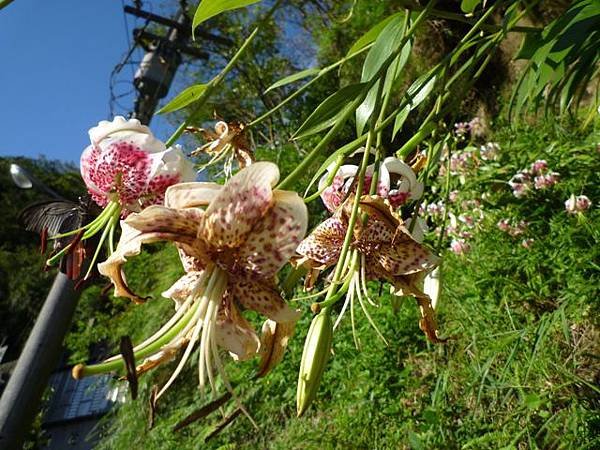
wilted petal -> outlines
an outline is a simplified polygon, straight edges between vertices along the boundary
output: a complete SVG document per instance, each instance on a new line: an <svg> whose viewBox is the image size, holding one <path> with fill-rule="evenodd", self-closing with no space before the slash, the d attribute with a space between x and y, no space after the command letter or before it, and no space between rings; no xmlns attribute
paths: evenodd
<svg viewBox="0 0 600 450"><path fill-rule="evenodd" d="M190 182L188 183L179 183L169 187L166 191L165 198L165 206L178 209L194 207L205 207L214 199L223 186L215 183L203 182Z"/></svg>
<svg viewBox="0 0 600 450"><path fill-rule="evenodd" d="M231 301L230 296L225 296L218 312L217 321L216 341L218 345L227 350L235 360L244 360L255 356L259 349L260 341L253 328L240 313L236 306Z"/></svg>
<svg viewBox="0 0 600 450"><path fill-rule="evenodd" d="M284 301L276 290L262 281L248 277L239 276L234 279L230 280L230 287L235 301L245 308L253 310L277 322L286 322L295 321L300 317L300 312L289 307Z"/></svg>
<svg viewBox="0 0 600 450"><path fill-rule="evenodd" d="M210 204L206 210L203 222L202 237L212 245L218 248L228 247L232 248L237 247L244 241L251 230L272 205L272 188L277 182L279 178L279 169L275 164L268 162L258 162L242 170L230 179Z"/></svg>
<svg viewBox="0 0 600 450"><path fill-rule="evenodd" d="M262 329L260 353L262 354L257 376L262 377L271 371L282 359L290 339L294 332L296 321L280 323L268 319L264 323Z"/></svg>
<svg viewBox="0 0 600 450"><path fill-rule="evenodd" d="M161 232L143 233L131 227L124 220L121 224L122 234L116 250L105 262L98 264L98 270L101 274L110 278L115 287L115 291L114 295L129 298L136 302L143 302L145 299L137 295L129 289L122 271L122 267L126 262L128 257L140 254L142 244L167 240L177 242L191 247L197 239L186 236Z"/></svg>
<svg viewBox="0 0 600 450"><path fill-rule="evenodd" d="M283 191L275 191L273 195L274 205L254 227L239 251L237 259L247 270L264 278L270 278L275 275L294 253L306 232L308 217L307 209L305 203L295 192Z"/></svg>
<svg viewBox="0 0 600 450"><path fill-rule="evenodd" d="M424 274L419 273L406 276L397 277L394 281L394 289L396 295L407 295L415 297L419 306L421 318L419 322L419 327L426 335L429 340L435 343L443 343L449 339L443 339L439 337L437 322L435 318L435 312L432 306L430 297L424 293L419 286L423 282Z"/></svg>
<svg viewBox="0 0 600 450"><path fill-rule="evenodd" d="M336 263L339 257L347 229L347 225L337 217L331 217L320 224L313 231L298 247L296 251L301 255L321 264L328 265Z"/></svg>

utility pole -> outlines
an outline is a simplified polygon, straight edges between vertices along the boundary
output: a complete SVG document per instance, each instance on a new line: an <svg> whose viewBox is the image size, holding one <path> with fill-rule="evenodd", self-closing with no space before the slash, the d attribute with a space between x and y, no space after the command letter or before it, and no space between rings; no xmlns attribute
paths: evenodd
<svg viewBox="0 0 600 450"><path fill-rule="evenodd" d="M124 11L137 17L168 27L166 36L159 36L141 29L135 29L133 34L136 42L144 48L146 52L134 76L134 84L139 94L135 103L132 117L137 118L144 124L149 124L160 99L164 98L167 94L177 69L182 61L182 55L187 55L199 59L208 59L208 54L190 45L192 33L192 23L186 11L186 1L180 1L180 8L175 19L166 18L143 10L138 6L134 7L125 6ZM233 44L230 40L199 29L194 34L206 40L210 40L228 46Z"/></svg>
<svg viewBox="0 0 600 450"><path fill-rule="evenodd" d="M80 294L75 288L73 281L68 279L64 274L59 272L40 312L12 374L0 399L0 449L19 449L39 409L41 399L52 371L56 368L62 352L63 340L69 329ZM147 51L135 74L133 82L138 94L131 117L137 118L144 124L149 124L160 99L166 96L184 54L195 58L208 59L208 54L190 45L191 35L191 22L186 13L186 2L182 0L175 19L158 16L141 9L141 2L135 2L135 7L125 6L125 12L168 27L167 34L161 36L139 29L134 30L134 39ZM198 29L194 35L226 45L232 45L229 40Z"/></svg>

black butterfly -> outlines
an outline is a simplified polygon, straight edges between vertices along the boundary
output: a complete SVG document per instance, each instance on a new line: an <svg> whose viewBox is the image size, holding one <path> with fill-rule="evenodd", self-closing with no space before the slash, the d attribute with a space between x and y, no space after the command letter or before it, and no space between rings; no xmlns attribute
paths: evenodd
<svg viewBox="0 0 600 450"><path fill-rule="evenodd" d="M45 253L47 240L50 237L78 229L90 222L100 213L99 209L89 197L80 197L78 203L66 200L47 200L34 203L23 209L19 215L19 220L27 230L40 234L41 240L42 253ZM71 279L76 279L80 276L83 263L89 246L88 242L81 242L82 233L54 239L52 254L55 254L71 244L71 248L60 261L59 269Z"/></svg>

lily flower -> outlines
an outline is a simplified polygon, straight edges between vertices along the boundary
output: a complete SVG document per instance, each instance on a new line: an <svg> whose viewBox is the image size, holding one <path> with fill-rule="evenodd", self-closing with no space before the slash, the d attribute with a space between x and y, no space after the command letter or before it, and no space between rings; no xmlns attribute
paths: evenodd
<svg viewBox="0 0 600 450"><path fill-rule="evenodd" d="M123 221L123 234L116 250L106 261L98 266L100 273L110 278L115 287L115 295L129 298L136 302L145 301L128 287L121 269L128 258L140 253L142 244L159 241L172 241L178 247L185 274L162 295L175 301L176 313L154 336L134 348L135 359L142 362L137 366L138 374L168 359L172 359L179 349L185 349L179 365L156 398L160 397L178 376L194 347L199 344L199 376L201 389L208 382L215 391L215 369L231 391L217 347L224 348L235 360L245 360L262 351L263 367L260 374L267 372L280 358L300 314L284 302L275 283L275 275L288 260L305 234L307 225L307 208L297 193L272 189L280 177L276 164L260 161L240 171L223 186L213 183L194 182L174 185L166 191L165 206L153 205L136 214L132 214ZM251 309L267 317L267 340L261 343L255 331L242 315L241 309ZM74 377L121 369L121 359L113 358L95 366L75 366Z"/></svg>
<svg viewBox="0 0 600 450"><path fill-rule="evenodd" d="M395 209L411 200L418 200L423 195L423 184L419 182L411 166L395 157L388 157L380 164L376 194L383 198L387 198ZM327 186L328 180L336 166L334 162L327 170L326 174L320 179L318 187L324 204L330 212L335 212L355 188L356 176L360 170L358 165L341 165L335 175L331 184ZM375 165L369 165L366 170L363 194L368 194L375 169ZM364 152L364 149L359 149L356 153Z"/></svg>
<svg viewBox="0 0 600 450"><path fill-rule="evenodd" d="M177 183L195 180L196 173L191 162L186 159L180 148L174 147L167 149L163 142L155 138L149 128L135 119L128 120L118 115L113 121L102 121L95 127L89 130L91 144L82 152L80 164L82 177L91 197L103 210L96 219L83 227L50 237L59 239L72 235L77 235L74 241L84 241L101 232L101 236L95 253L85 278L89 276L104 240L108 239L110 253L114 249L113 236L120 217L125 217L132 212L138 212L150 205L163 203L166 188ZM66 252L70 251L70 245L48 260L48 264L54 263Z"/></svg>
<svg viewBox="0 0 600 450"><path fill-rule="evenodd" d="M230 178L232 173L233 159L237 160L240 169L247 167L254 162L254 157L250 143L245 132L245 124L237 122L229 122L220 121L215 124L214 132L209 130L189 128L190 131L201 133L204 139L208 142L192 152L193 157L206 152L212 159L203 166L201 170L224 159L225 159L224 170L226 177Z"/></svg>
<svg viewBox="0 0 600 450"><path fill-rule="evenodd" d="M365 283L370 280L381 280L390 282L397 294L414 296L419 303L422 317L420 323L421 328L432 341L440 341L429 298L419 286L423 276L438 264L439 258L423 245L415 240L400 217L388 201L376 196L362 196L359 200L359 214L368 216L366 221L358 220L352 233L350 270L344 275L348 284L348 296L335 325L336 327L349 304L352 320L353 318L352 302L357 298L371 324L378 331L367 311L363 300L370 301ZM306 281L308 289L313 286L319 273L338 263L348 228L354 196L350 196L334 215L316 227L313 231L297 248L297 255L291 262L296 265L301 265L309 269Z"/></svg>

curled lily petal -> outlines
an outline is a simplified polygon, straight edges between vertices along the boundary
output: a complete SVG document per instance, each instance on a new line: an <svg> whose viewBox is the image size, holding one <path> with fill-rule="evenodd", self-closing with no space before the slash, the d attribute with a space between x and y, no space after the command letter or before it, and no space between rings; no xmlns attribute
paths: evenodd
<svg viewBox="0 0 600 450"><path fill-rule="evenodd" d="M298 245L306 233L308 215L305 203L295 192L281 191L275 191L273 195L273 206L256 225L238 252L238 260L244 264L246 270L268 279L274 276L290 258L294 253Z"/></svg>
<svg viewBox="0 0 600 450"><path fill-rule="evenodd" d="M224 186L214 183L198 182L189 182L187 183L181 183L171 186L166 190L165 197L165 206L180 209L194 207L205 207L214 199Z"/></svg>
<svg viewBox="0 0 600 450"><path fill-rule="evenodd" d="M121 267L126 263L128 257L138 255L141 251L141 247L143 244L167 240L173 241L191 246L196 239L192 237L163 232L159 232L143 233L128 225L124 220L121 224L122 234L117 248L105 262L98 264L98 269L101 274L110 278L115 287L115 291L114 295L129 298L138 303L145 301L145 299L137 295L128 287Z"/></svg>
<svg viewBox="0 0 600 450"><path fill-rule="evenodd" d="M260 345L260 341L254 329L240 313L228 296L225 296L218 313L216 338L217 344L227 350L235 360L245 360L256 355Z"/></svg>
<svg viewBox="0 0 600 450"><path fill-rule="evenodd" d="M193 238L196 237L198 225L202 217L202 211L198 209L174 209L156 205L152 205L138 214L132 214L126 220L127 225L141 232L164 232L177 234Z"/></svg>
<svg viewBox="0 0 600 450"><path fill-rule="evenodd" d="M328 219L321 223L297 248L297 253L311 260L324 265L332 265L338 260L347 229L347 225L339 217L335 216Z"/></svg>
<svg viewBox="0 0 600 450"><path fill-rule="evenodd" d="M326 184L332 172L335 168L335 162L327 168L327 173L320 178L318 186L319 191L322 191L321 198L325 206L330 212L334 212L343 202L347 192L344 190L346 180L355 176L358 171L358 166L354 165L342 165L336 173L330 186L326 187Z"/></svg>
<svg viewBox="0 0 600 450"><path fill-rule="evenodd" d="M293 334L295 329L296 321L279 323L269 319L264 322L262 329L260 353L262 354L257 376L260 377L264 376L272 370L282 359L290 338Z"/></svg>
<svg viewBox="0 0 600 450"><path fill-rule="evenodd" d="M231 178L206 209L203 224L202 236L206 241L219 248L236 248L244 241L251 230L272 205L272 188L277 182L279 178L279 170L275 164L266 162L259 162L244 169Z"/></svg>

